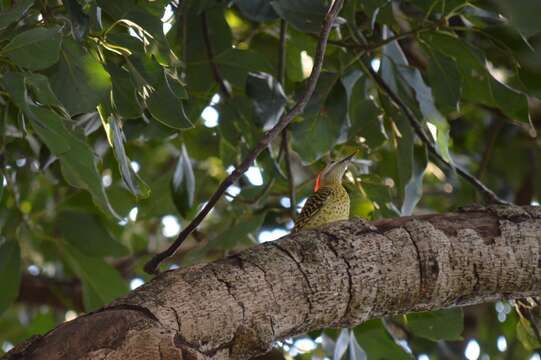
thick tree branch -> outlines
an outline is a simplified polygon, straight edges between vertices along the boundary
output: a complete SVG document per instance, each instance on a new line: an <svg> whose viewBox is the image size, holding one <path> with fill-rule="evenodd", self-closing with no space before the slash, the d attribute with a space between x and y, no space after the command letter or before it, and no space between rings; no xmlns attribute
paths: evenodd
<svg viewBox="0 0 541 360"><path fill-rule="evenodd" d="M317 47L312 71L306 83L306 89L293 108L288 112L284 114L275 126L262 137L258 143L245 158L226 179L225 178L203 208L192 221L178 236L174 243L166 250L156 255L146 264L144 268L147 273L156 273L159 264L165 259L173 255L187 237L201 222L215 205L230 185L240 178L243 173L247 170L257 157L282 130L297 116L302 113L315 90L323 64L327 41L335 19L339 12L343 4L343 0L335 0L331 6L325 17L320 34L320 40Z"/></svg>
<svg viewBox="0 0 541 360"><path fill-rule="evenodd" d="M40 275L23 274L21 279L19 293L17 302L27 305L38 306L47 305L51 307L63 310L72 309L82 313L84 310L82 287L80 280L76 278L66 279L62 279ZM137 252L130 256L116 259L109 263L126 279L134 275L133 267L138 260L143 256L148 254L145 252Z"/></svg>
<svg viewBox="0 0 541 360"><path fill-rule="evenodd" d="M39 306L46 305L60 309L73 309L77 311L83 311L84 307L82 297L81 283L77 279L69 280L60 280L43 276L33 276L25 273L22 277L19 293L17 301L29 305Z"/></svg>
<svg viewBox="0 0 541 360"><path fill-rule="evenodd" d="M246 359L269 350L273 341L320 328L354 326L368 319L403 313L438 309L504 299L522 298L541 294L541 207L492 206L487 208L475 207L456 213L426 215L380 220L371 223L358 219L334 223L316 230L303 231L272 242L259 245L219 261L166 272L103 309L63 324L42 337L34 338L12 350L4 359L121 359L130 358L165 359Z"/></svg>

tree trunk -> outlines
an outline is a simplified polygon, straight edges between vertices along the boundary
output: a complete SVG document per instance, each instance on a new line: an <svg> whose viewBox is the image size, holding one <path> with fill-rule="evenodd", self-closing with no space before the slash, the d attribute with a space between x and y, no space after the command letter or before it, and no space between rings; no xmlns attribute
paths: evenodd
<svg viewBox="0 0 541 360"><path fill-rule="evenodd" d="M506 298L526 297L541 294L541 207L502 207L486 208L476 207L453 213L380 220L370 223L358 218L287 236L277 241L263 244L215 262L166 272L104 308L61 325L44 336L34 338L14 348L5 358L46 359L245 359L267 351L274 340L325 327L347 327L357 325L366 320L388 315L466 305Z"/></svg>

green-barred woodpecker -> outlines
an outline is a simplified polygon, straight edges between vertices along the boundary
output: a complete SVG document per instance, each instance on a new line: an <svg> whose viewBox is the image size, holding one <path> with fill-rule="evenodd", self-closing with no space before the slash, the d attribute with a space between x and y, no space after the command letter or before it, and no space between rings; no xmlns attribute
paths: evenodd
<svg viewBox="0 0 541 360"><path fill-rule="evenodd" d="M328 223L348 219L350 210L350 201L348 193L342 184L342 178L355 152L341 160L329 163L321 172L317 178L313 193L307 200L300 214L295 221L295 225L294 232L304 229L316 228Z"/></svg>

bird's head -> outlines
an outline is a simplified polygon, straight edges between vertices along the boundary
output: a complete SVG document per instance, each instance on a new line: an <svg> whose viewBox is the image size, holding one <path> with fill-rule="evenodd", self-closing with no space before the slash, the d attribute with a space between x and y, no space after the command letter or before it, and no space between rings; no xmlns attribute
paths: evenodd
<svg viewBox="0 0 541 360"><path fill-rule="evenodd" d="M356 153L356 151L350 155L340 160L329 162L331 163L327 164L319 174L317 178L314 190L316 193L320 187L325 186L341 183L344 174L351 160Z"/></svg>

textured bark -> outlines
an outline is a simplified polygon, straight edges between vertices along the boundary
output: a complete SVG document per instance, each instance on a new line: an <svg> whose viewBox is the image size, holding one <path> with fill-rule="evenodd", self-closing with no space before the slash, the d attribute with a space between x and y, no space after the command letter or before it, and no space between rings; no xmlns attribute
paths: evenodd
<svg viewBox="0 0 541 360"><path fill-rule="evenodd" d="M274 340L320 328L354 326L368 319L394 314L472 304L504 298L526 297L541 294L541 207L503 207L475 208L456 213L388 219L370 223L359 219L335 223L317 230L304 231L270 243L265 243L219 261L166 272L103 309L61 325L44 336L35 338L13 349L6 358L45 359L71 358L76 359L245 359L267 351Z"/></svg>

